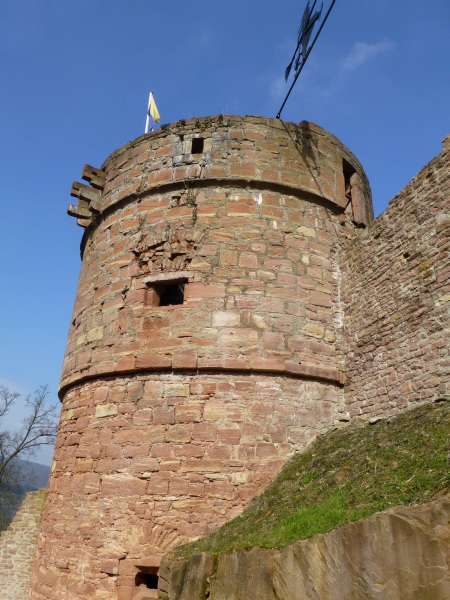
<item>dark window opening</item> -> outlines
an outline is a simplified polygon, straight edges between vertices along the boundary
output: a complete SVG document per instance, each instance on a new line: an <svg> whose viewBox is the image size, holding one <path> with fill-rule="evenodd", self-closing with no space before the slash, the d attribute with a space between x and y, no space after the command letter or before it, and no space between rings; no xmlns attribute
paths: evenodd
<svg viewBox="0 0 450 600"><path fill-rule="evenodd" d="M203 153L204 143L204 139L202 138L193 138L192 140L192 144L191 153L194 154L199 154Z"/></svg>
<svg viewBox="0 0 450 600"><path fill-rule="evenodd" d="M351 192L352 188L351 181L352 176L355 172L355 169L347 161L343 160L343 172L344 176L345 196L348 202L352 200L352 196Z"/></svg>
<svg viewBox="0 0 450 600"><path fill-rule="evenodd" d="M147 305L154 306L165 306L182 305L184 301L185 284L187 283L187 279L181 279L174 281L153 283L149 285L147 293Z"/></svg>
<svg viewBox="0 0 450 600"><path fill-rule="evenodd" d="M142 567L138 566L139 571L135 577L135 586L138 587L142 586L148 589L158 590L158 567Z"/></svg>
<svg viewBox="0 0 450 600"><path fill-rule="evenodd" d="M178 305L183 304L184 300L184 291L185 283L174 283L176 284L165 285L160 297L160 301L159 305L162 306Z"/></svg>

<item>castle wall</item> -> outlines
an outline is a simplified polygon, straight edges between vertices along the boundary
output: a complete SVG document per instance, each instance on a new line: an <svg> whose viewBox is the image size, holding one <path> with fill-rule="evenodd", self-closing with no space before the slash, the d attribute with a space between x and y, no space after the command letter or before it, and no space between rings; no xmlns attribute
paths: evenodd
<svg viewBox="0 0 450 600"><path fill-rule="evenodd" d="M56 590L65 590L65 598L106 597L131 598L139 565L157 566L161 557L173 547L197 537L240 513L278 471L288 456L333 422L337 390L336 385L268 375L198 375L169 373L157 375L123 376L74 386L65 397L52 477L49 488L41 540L40 561L46 569L35 569L42 597L51 598Z"/></svg>
<svg viewBox="0 0 450 600"><path fill-rule="evenodd" d="M437 400L450 394L450 360L448 340L450 332L450 170L450 137L446 136L442 153L429 163L391 202L387 210L379 217L351 244L341 263L344 276L341 296L345 313L346 347L346 402L352 416L361 415L368 416L387 415L420 402Z"/></svg>
<svg viewBox="0 0 450 600"><path fill-rule="evenodd" d="M341 245L371 218L370 191L360 164L338 140L317 126L286 124L274 119L222 117L181 122L133 141L110 156L100 171L90 168L92 189L73 184L79 203L68 210L86 227L82 246L83 262L61 380L62 413L31 597L35 600L101 598L124 600L138 599L141 574L151 577L163 553L238 514L263 489L288 457L345 414L343 391L342 311L339 293L340 274L336 257ZM182 293L163 306L162 297Z"/></svg>
<svg viewBox="0 0 450 600"><path fill-rule="evenodd" d="M5 531L0 533L0 584L1 596L3 600L24 600L28 598L33 561L36 554L40 524L45 496L45 490L27 493L13 520Z"/></svg>

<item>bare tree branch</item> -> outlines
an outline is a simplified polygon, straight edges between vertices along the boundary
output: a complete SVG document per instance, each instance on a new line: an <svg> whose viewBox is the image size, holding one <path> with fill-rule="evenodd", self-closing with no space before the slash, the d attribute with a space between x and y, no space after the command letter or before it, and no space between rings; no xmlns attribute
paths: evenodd
<svg viewBox="0 0 450 600"><path fill-rule="evenodd" d="M49 393L47 386L41 386L36 391L25 398L26 414L18 431L8 431L2 429L1 419L18 399L20 394L10 391L5 385L0 385L0 497L3 488L8 487L8 482L12 479L12 473L15 469L14 460L22 456L29 456L34 454L36 450L42 446L52 444L55 440L57 424L56 420L58 408L54 405L46 405L46 399Z"/></svg>
<svg viewBox="0 0 450 600"><path fill-rule="evenodd" d="M0 385L0 418L4 416L8 411L10 407L16 399L20 397L20 394L16 392L11 392L5 385Z"/></svg>

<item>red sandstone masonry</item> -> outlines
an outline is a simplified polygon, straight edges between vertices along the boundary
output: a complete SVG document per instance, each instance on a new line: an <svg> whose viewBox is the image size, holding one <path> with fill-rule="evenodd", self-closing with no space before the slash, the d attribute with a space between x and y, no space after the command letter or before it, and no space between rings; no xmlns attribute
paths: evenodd
<svg viewBox="0 0 450 600"><path fill-rule="evenodd" d="M450 361L448 340L450 332L449 310L450 302L450 219L449 206L450 200L449 137L446 137L443 152L428 164L391 202L387 210L357 239L352 242L343 258L342 269L345 274L342 292L344 306L347 350L346 386L345 395L351 414L369 416L390 414L424 401L431 401L450 395Z"/></svg>
<svg viewBox="0 0 450 600"><path fill-rule="evenodd" d="M138 593L135 578L140 568L157 567L162 554L239 514L267 484L288 457L345 414L342 383L344 363L336 256L342 244L359 229L362 211L345 196L344 170L354 169L360 194L351 198L364 203L366 220L371 220L370 190L358 161L336 138L313 124L287 124L275 119L227 117L186 121L139 138L110 155L103 167L105 182L99 210L83 240L83 261L61 379L62 414L32 590L32 600L131 599ZM162 287L172 280L184 283L184 303L170 306L157 306ZM192 138L203 138L203 152L192 154Z"/></svg>
<svg viewBox="0 0 450 600"><path fill-rule="evenodd" d="M93 591L108 582L108 594L117 593L116 585L127 588L118 597L131 598L133 577L116 576L126 561L135 564L144 557L157 560L172 547L195 537L237 515L266 484L291 453L301 448L320 431L332 424L339 392L334 385L269 376L193 376L168 374L151 377L142 376L104 380L73 387L64 402L53 473L49 488L41 540L41 560L46 566L35 570L37 585L44 597L51 598L55 590L73 590L66 598L94 597ZM116 566L112 569L101 562L106 558ZM90 559L80 563L80 555Z"/></svg>
<svg viewBox="0 0 450 600"><path fill-rule="evenodd" d="M0 534L0 587L2 600L27 600L30 585L32 565L36 554L40 524L45 496L45 490L27 493L27 494L9 527Z"/></svg>
<svg viewBox="0 0 450 600"><path fill-rule="evenodd" d="M142 203L132 196L130 202L107 214L86 240L85 254L62 379L62 387L83 377L135 369L185 368L176 356L195 347L197 357L191 356L190 367L220 361L240 370L252 369L248 356L257 353L262 363L272 358L270 329L276 326L273 317L262 305L268 297L280 298L282 312L289 312L288 301L306 306L303 319L293 315L284 337L276 337L279 352L283 352L284 370L297 375L305 364L305 375L317 366L325 379L336 380L337 362L321 357L317 365L308 349L308 340L313 336L323 347L323 355L330 356L329 347L334 345L332 315L336 289L330 257L337 249L338 233L347 235L331 209L338 192L336 181L342 170L342 160L352 160L362 182L365 178L356 160L336 139L316 126L304 123L298 126L268 119L229 117L242 125L241 140L253 131L248 147L258 148L258 165L272 163L279 169L284 153L291 153L291 169L299 173L306 169L315 186L302 188L299 196L236 187L229 172L229 182L223 181L218 198L217 187L208 184L204 187L203 177L196 178L187 192L185 179L166 196L140 183ZM112 155L105 164L106 182L102 204L104 209L124 199L150 164L152 169L195 159L195 155L186 154L190 134L184 134L184 142L170 129L155 136L142 138ZM160 308L145 306L140 292L146 287L145 280L160 271L188 271L185 305L174 312L165 309L168 319L155 341L144 320L159 320ZM233 146L231 133L224 126L201 132L215 151L198 159L204 166L202 173L219 158L227 168L234 161L245 161L241 143ZM238 309L241 319L234 334L216 325L214 313L231 309L232 305ZM305 192L319 194L330 202L330 209L311 203ZM266 153L260 139L270 139L281 151ZM320 332L310 333L311 323L318 319L329 324ZM244 307L251 308L254 319L246 335ZM306 352L295 350L291 339L304 339ZM158 160L159 144L169 144L170 149ZM115 324L118 310L124 326L119 331ZM185 326L188 334L178 338L174 332ZM322 192L326 185L334 190L330 198ZM191 119L185 126L188 133L196 123ZM261 242L250 251L248 240ZM319 269L316 265L323 258L329 258ZM212 207L207 216L202 210L206 206ZM270 213L265 212L266 203L273 208ZM196 323L194 344L192 323ZM272 212L276 206L278 211L275 220Z"/></svg>

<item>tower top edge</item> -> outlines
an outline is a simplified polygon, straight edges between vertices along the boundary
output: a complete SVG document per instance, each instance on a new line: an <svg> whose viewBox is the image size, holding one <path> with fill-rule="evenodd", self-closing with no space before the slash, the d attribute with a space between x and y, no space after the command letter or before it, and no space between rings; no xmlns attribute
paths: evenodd
<svg viewBox="0 0 450 600"><path fill-rule="evenodd" d="M254 115L230 115L218 114L218 115L188 118L165 124L156 130L142 135L126 143L112 152L102 164L101 169L105 169L113 158L147 141L152 142L171 135L198 135L202 134L207 135L215 132L226 131L231 129L248 128L276 129L280 132L284 130L287 135L291 134L297 137L318 137L328 141L350 162L355 165L365 176L364 169L358 159L345 144L333 134L319 125L307 120L303 120L298 123L270 117L265 117Z"/></svg>

